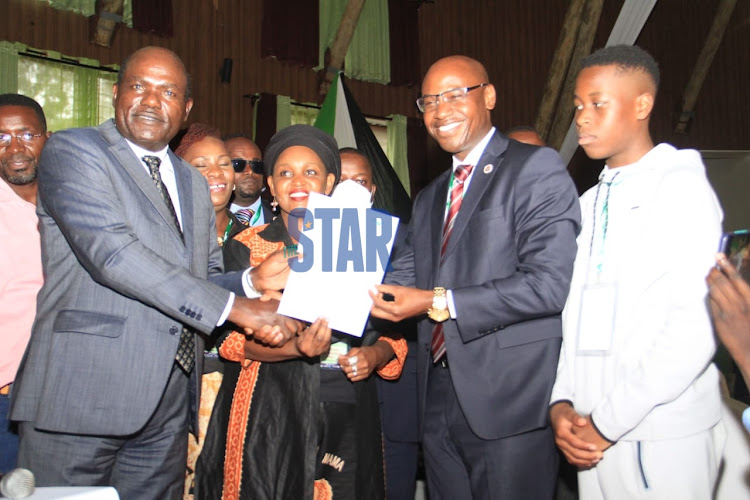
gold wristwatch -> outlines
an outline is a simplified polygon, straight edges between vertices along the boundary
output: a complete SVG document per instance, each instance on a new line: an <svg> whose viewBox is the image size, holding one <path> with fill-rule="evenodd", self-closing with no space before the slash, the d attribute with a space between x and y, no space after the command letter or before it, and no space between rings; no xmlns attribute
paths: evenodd
<svg viewBox="0 0 750 500"><path fill-rule="evenodd" d="M446 289L442 287L436 287L432 290L434 294L432 306L427 312L429 318L436 322L443 322L450 318L450 314L448 308L446 293Z"/></svg>

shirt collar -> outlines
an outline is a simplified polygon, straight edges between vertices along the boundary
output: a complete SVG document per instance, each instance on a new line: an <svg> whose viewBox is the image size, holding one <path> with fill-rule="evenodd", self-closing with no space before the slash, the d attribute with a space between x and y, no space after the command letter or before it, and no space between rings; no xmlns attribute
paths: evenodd
<svg viewBox="0 0 750 500"><path fill-rule="evenodd" d="M453 171L460 165L471 165L476 166L482 156L486 147L496 130L493 126L482 139L469 153L462 161L453 156Z"/></svg>
<svg viewBox="0 0 750 500"><path fill-rule="evenodd" d="M168 163L164 161L168 154L169 147L165 146L162 150L156 152L147 150L135 144L127 139L125 139L128 145L140 161L144 156L155 156L159 158L163 164Z"/></svg>

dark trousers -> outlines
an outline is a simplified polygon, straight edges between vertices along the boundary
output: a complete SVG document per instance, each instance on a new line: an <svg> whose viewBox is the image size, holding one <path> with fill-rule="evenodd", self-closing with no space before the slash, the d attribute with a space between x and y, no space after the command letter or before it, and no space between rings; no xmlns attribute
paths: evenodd
<svg viewBox="0 0 750 500"><path fill-rule="evenodd" d="M386 489L386 498L389 500L413 500L416 492L416 482L418 463L419 444L416 442L399 442L389 440L384 434L385 475Z"/></svg>
<svg viewBox="0 0 750 500"><path fill-rule="evenodd" d="M132 435L123 437L89 436L42 431L34 428L34 422L22 422L19 427L20 437L19 466L30 469L35 475L37 486L114 486L122 500L139 499L152 499L157 500L182 498L187 454L188 376L175 364L158 407L144 428Z"/></svg>
<svg viewBox="0 0 750 500"><path fill-rule="evenodd" d="M429 496L431 500L532 499L539 500L552 499L554 495L558 463L558 456L551 427L503 438L491 440L481 439L471 430L458 402L448 368L444 368L439 364L431 368L428 381L427 399L423 427L423 447Z"/></svg>
<svg viewBox="0 0 750 500"><path fill-rule="evenodd" d="M0 394L0 474L4 474L15 468L18 454L18 435L16 427L9 419L10 398L11 394Z"/></svg>

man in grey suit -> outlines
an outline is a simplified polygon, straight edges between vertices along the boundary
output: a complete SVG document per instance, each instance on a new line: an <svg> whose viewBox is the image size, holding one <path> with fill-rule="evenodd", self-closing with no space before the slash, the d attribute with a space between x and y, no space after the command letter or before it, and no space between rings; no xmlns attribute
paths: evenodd
<svg viewBox="0 0 750 500"><path fill-rule="evenodd" d="M453 158L453 167L417 194L406 245L395 249L386 283L373 296L372 315L391 320L419 316L417 359L419 416L430 499L551 499L554 494L558 458L547 414L548 399L554 380L561 339L561 313L568 293L581 218L576 191L556 151L510 141L492 126L490 114L496 103L496 92L482 64L468 57L454 56L438 60L425 75L418 104L428 131Z"/></svg>
<svg viewBox="0 0 750 500"><path fill-rule="evenodd" d="M167 144L185 122L192 106L189 79L181 59L167 49L148 47L134 53L123 63L112 93L116 118L95 128L63 130L48 142L39 165L39 215L45 283L38 297L38 309L31 339L17 376L10 418L20 421L19 466L31 469L40 485L114 485L122 498L181 498L186 458L188 422L195 425L199 398L203 343L195 330L208 334L226 319L274 346L298 331L298 323L275 315L277 303L242 298L244 274L223 274L220 251L216 241L214 212L204 177L170 151Z"/></svg>

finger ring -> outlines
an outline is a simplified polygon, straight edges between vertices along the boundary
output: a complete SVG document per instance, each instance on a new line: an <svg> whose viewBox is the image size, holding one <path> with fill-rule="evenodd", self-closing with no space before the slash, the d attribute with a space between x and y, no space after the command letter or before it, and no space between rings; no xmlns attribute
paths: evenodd
<svg viewBox="0 0 750 500"><path fill-rule="evenodd" d="M348 358L349 364L353 366L357 364L358 360L358 358L355 354L354 356L351 356Z"/></svg>

